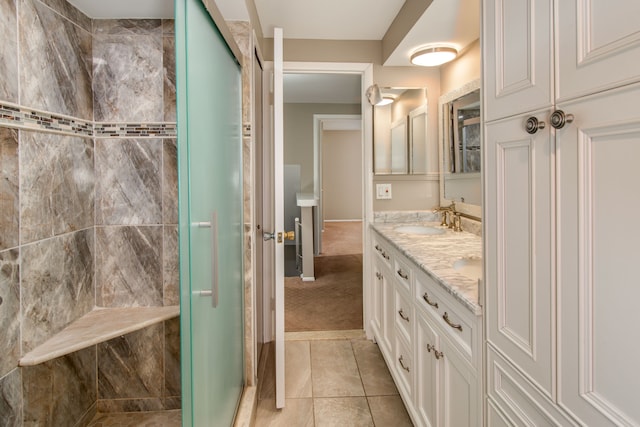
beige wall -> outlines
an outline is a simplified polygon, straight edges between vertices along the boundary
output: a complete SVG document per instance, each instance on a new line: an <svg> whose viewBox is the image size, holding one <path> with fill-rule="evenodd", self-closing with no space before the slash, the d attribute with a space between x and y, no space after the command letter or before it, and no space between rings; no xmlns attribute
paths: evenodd
<svg viewBox="0 0 640 427"><path fill-rule="evenodd" d="M442 95L460 87L469 82L481 78L481 71L480 44L479 39L474 42L455 60L441 67L441 82L440 87Z"/></svg>
<svg viewBox="0 0 640 427"><path fill-rule="evenodd" d="M362 168L361 131L322 131L323 179L323 208L324 220L343 220L362 219L362 179L363 175Z"/></svg>
<svg viewBox="0 0 640 427"><path fill-rule="evenodd" d="M374 81L381 87L425 87L428 106L427 152L428 170L428 175L385 176L379 175L374 176L373 195L373 211L392 210L429 210L439 205L438 156L438 125L437 108L440 95L440 68L408 67L384 67L375 65L374 70ZM375 183L392 183L392 200L375 200Z"/></svg>
<svg viewBox="0 0 640 427"><path fill-rule="evenodd" d="M284 164L299 164L301 168L301 192L314 193L314 161L313 130L313 114L360 114L360 104L284 104Z"/></svg>

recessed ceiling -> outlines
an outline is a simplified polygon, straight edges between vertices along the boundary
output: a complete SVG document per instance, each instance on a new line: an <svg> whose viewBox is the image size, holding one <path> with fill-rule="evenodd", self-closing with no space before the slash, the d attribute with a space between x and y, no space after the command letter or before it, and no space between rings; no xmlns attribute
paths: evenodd
<svg viewBox="0 0 640 427"><path fill-rule="evenodd" d="M362 91L360 75L350 74L306 73L285 73L283 82L285 103L323 103L346 104L360 104L362 99Z"/></svg>
<svg viewBox="0 0 640 427"><path fill-rule="evenodd" d="M265 37L272 37L274 27L283 27L283 37L291 39L320 39L343 40L381 40L405 1L401 0L328 0L312 1L290 0L254 0Z"/></svg>

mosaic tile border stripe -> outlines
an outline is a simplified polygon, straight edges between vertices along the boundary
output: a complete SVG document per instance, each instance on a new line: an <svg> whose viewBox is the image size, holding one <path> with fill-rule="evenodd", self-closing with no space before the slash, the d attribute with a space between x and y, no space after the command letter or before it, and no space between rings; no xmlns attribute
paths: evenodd
<svg viewBox="0 0 640 427"><path fill-rule="evenodd" d="M94 122L57 114L21 107L14 104L0 102L0 126L29 130L58 133L76 136L102 138L175 138L177 134L177 127L175 122L150 123L106 123Z"/></svg>
<svg viewBox="0 0 640 427"><path fill-rule="evenodd" d="M120 123L116 124L110 123L94 123L94 136L97 138L127 138L134 137L139 138L143 137L166 138L175 138L177 134L176 123Z"/></svg>

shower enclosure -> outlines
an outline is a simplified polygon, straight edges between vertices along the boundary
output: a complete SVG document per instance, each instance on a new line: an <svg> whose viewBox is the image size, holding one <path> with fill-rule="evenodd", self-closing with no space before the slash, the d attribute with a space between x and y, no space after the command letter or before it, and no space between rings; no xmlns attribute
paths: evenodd
<svg viewBox="0 0 640 427"><path fill-rule="evenodd" d="M178 123L179 231L180 267L182 383L182 421L185 426L232 425L243 386L243 261L241 99L241 66L210 14L200 0L176 0L176 43Z"/></svg>

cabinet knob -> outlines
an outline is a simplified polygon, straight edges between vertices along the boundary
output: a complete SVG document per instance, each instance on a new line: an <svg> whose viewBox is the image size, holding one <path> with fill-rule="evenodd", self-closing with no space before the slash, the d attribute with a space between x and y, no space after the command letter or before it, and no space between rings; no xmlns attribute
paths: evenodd
<svg viewBox="0 0 640 427"><path fill-rule="evenodd" d="M552 113L550 118L551 124L555 129L560 129L564 127L567 123L571 123L574 119L574 115L570 114L566 114L561 110L557 110Z"/></svg>
<svg viewBox="0 0 640 427"><path fill-rule="evenodd" d="M404 313L402 307L398 312L399 316L404 320L408 322L410 321L409 317Z"/></svg>
<svg viewBox="0 0 640 427"><path fill-rule="evenodd" d="M531 134L535 134L538 130L540 130L544 129L546 125L544 121L539 121L536 117L532 116L527 119L525 126L525 129L527 133Z"/></svg>

